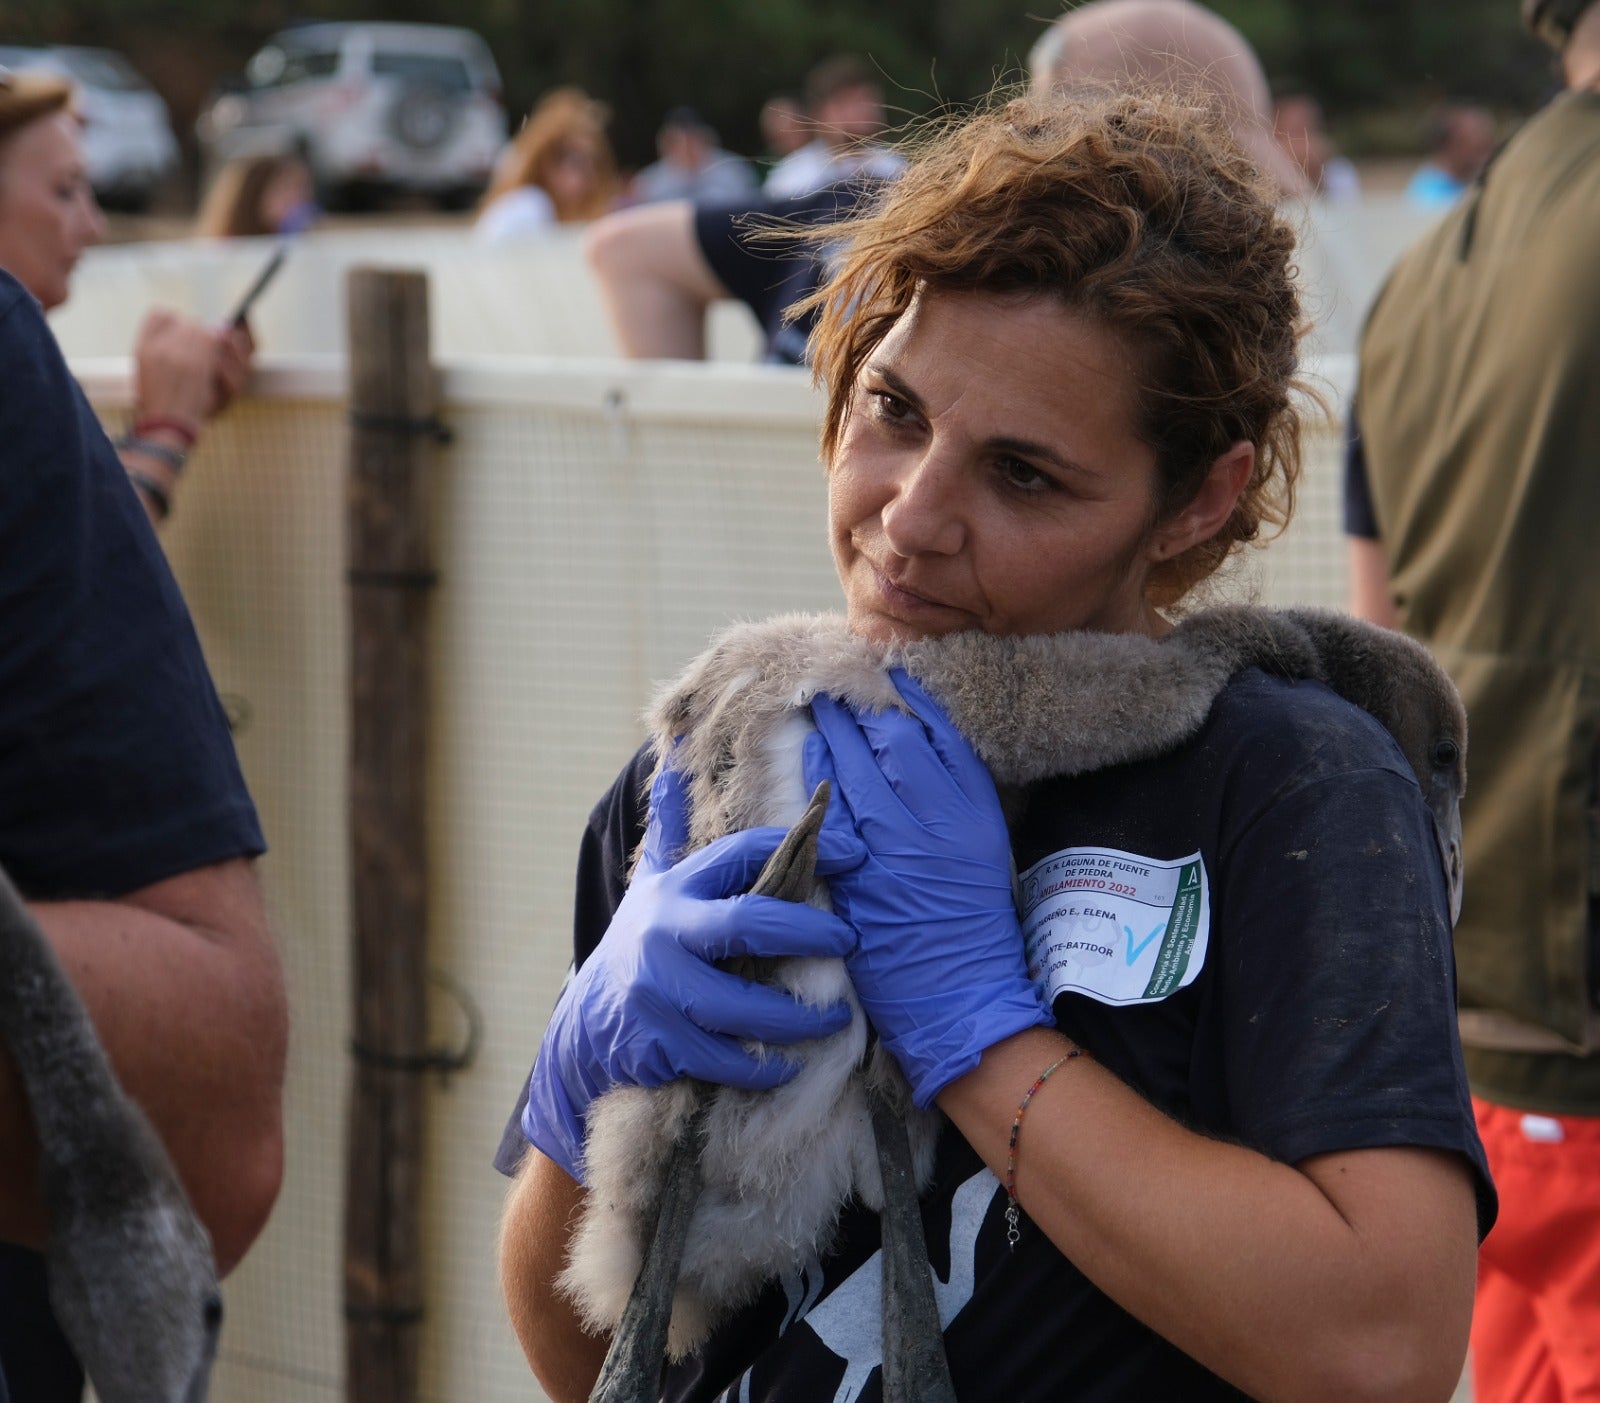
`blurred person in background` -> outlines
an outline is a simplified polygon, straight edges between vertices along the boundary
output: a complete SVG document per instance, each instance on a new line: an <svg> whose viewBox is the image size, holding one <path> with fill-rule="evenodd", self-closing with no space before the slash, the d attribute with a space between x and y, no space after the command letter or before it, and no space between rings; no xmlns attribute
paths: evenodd
<svg viewBox="0 0 1600 1403"><path fill-rule="evenodd" d="M1186 95L1199 106L1220 110L1239 144L1248 151L1285 201L1297 204L1291 215L1299 231L1298 274L1314 324L1305 349L1309 357L1353 351L1369 295L1364 246L1349 236L1329 202L1315 199L1311 179L1275 138L1270 90L1263 67L1248 39L1222 16L1191 0L1091 0L1061 15L1039 39L1029 57L1032 81L1070 93L1076 86L1115 83L1150 84Z"/></svg>
<svg viewBox="0 0 1600 1403"><path fill-rule="evenodd" d="M816 65L807 75L805 86L807 128L814 137L772 168L763 189L774 198L805 196L841 180L892 178L904 168L904 159L879 141L887 126L881 83L877 73L867 62L853 55L837 55Z"/></svg>
<svg viewBox="0 0 1600 1403"><path fill-rule="evenodd" d="M783 92L768 98L761 108L758 119L764 150L756 163L764 179L784 159L803 147L809 138L805 112L798 99Z"/></svg>
<svg viewBox="0 0 1600 1403"><path fill-rule="evenodd" d="M1600 553L1593 538L1600 513L1600 258L1600 4L1587 0L1523 0L1524 19L1559 52L1566 89L1513 134L1478 182L1396 266L1375 303L1362 341L1345 497L1354 612L1420 638L1453 675L1469 711L1472 756L1462 812L1466 887L1454 943L1460 983L1461 1030L1478 1123L1503 1204L1499 1224L1482 1246L1472 1340L1475 1403L1573 1403L1600 1398L1600 628Z"/></svg>
<svg viewBox="0 0 1600 1403"><path fill-rule="evenodd" d="M71 85L67 80L41 74L0 72L0 267L11 273L47 311L68 300L72 272L84 250L104 239L106 225L88 180ZM160 308L149 313L140 328L132 352L135 365L135 399L131 431L118 442L118 454L152 521L166 517L185 462L208 422L226 407L248 382L255 343L246 324L217 328Z"/></svg>
<svg viewBox="0 0 1600 1403"><path fill-rule="evenodd" d="M174 316L148 322L138 344L138 399L150 445L114 448L68 368L40 309L65 299L73 262L103 228L83 174L69 89L52 79L0 73L0 266L0 615L0 857L82 998L121 1084L153 1123L207 1232L221 1273L233 1269L262 1228L279 1188L283 1164L281 1099L287 1023L283 982L253 863L265 844L191 620L130 477L157 471L232 390L218 362L248 368L248 333L220 333ZM0 1389L16 1403L81 1403L84 1375L50 1312L42 1255L51 1225L41 1197L35 1123L8 1055L0 1048Z"/></svg>
<svg viewBox="0 0 1600 1403"><path fill-rule="evenodd" d="M1339 153L1326 128L1320 103L1306 92L1286 92L1275 100L1272 111L1273 133L1279 145L1304 173L1312 189L1317 195L1334 203L1346 203L1360 199L1359 177L1353 164Z"/></svg>
<svg viewBox="0 0 1600 1403"><path fill-rule="evenodd" d="M759 231L773 220L821 224L848 214L859 198L882 186L879 179L838 182L801 196L774 198L770 179L759 200L725 203L676 202L620 212L598 222L586 237L585 249L623 353L635 358L704 358L706 311L718 301L736 297L751 310L765 336L763 360L781 364L803 364L815 311L790 318L789 308L802 304L827 273L825 254L803 241L772 241ZM1098 88L1130 82L1186 92L1213 106L1282 196L1305 196L1311 191L1305 174L1273 141L1267 80L1251 45L1235 27L1190 0L1094 0L1055 19L1029 53L1030 84L1036 95L1085 83ZM840 76L864 70L854 61ZM899 157L884 169L899 171Z"/></svg>
<svg viewBox="0 0 1600 1403"><path fill-rule="evenodd" d="M244 156L228 162L217 174L197 215L195 233L198 237L221 238L295 235L307 231L323 214L316 202L313 177L304 160L294 154Z"/></svg>
<svg viewBox="0 0 1600 1403"><path fill-rule="evenodd" d="M1427 158L1412 175L1405 189L1405 198L1415 209L1444 210L1455 204L1483 170L1494 150L1495 130L1492 115L1483 107L1471 105L1447 105L1430 114L1426 124Z"/></svg>
<svg viewBox="0 0 1600 1403"><path fill-rule="evenodd" d="M678 106L667 113L657 133L658 160L640 170L629 184L629 197L633 202L646 203L671 199L735 199L753 192L759 185L753 168L747 160L717 146L717 132L692 107Z"/></svg>
<svg viewBox="0 0 1600 1403"><path fill-rule="evenodd" d="M607 132L609 109L574 86L554 89L541 99L499 159L479 209L472 237L484 244L502 244L541 234L558 224L592 220L613 207L618 191L615 163Z"/></svg>
<svg viewBox="0 0 1600 1403"><path fill-rule="evenodd" d="M1061 15L1041 36L1029 54L1029 71L1034 91L1060 90L1068 93L1080 85L1128 84L1192 95L1221 114L1239 145L1251 156L1282 196L1308 196L1312 187L1300 165L1288 157L1274 140L1269 87L1261 63L1248 39L1223 17L1190 0L1091 0Z"/></svg>

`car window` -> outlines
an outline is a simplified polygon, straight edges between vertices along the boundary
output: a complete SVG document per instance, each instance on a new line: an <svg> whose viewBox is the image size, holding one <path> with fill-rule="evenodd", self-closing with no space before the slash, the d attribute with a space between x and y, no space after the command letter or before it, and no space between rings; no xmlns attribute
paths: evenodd
<svg viewBox="0 0 1600 1403"><path fill-rule="evenodd" d="M149 86L127 60L115 52L95 49L68 49L61 52L61 59L72 76L86 86L110 91L131 92L142 92Z"/></svg>
<svg viewBox="0 0 1600 1403"><path fill-rule="evenodd" d="M316 49L277 44L264 47L250 61L245 71L251 88L273 88L311 79L330 77L338 70L339 52L331 49Z"/></svg>
<svg viewBox="0 0 1600 1403"><path fill-rule="evenodd" d="M338 52L333 50L306 50L300 52L290 66L296 76L308 79L330 77L338 70L340 59Z"/></svg>
<svg viewBox="0 0 1600 1403"><path fill-rule="evenodd" d="M453 94L470 92L473 84L467 65L460 58L444 55L379 49L372 56L372 70L375 75L394 76L410 84L430 86Z"/></svg>

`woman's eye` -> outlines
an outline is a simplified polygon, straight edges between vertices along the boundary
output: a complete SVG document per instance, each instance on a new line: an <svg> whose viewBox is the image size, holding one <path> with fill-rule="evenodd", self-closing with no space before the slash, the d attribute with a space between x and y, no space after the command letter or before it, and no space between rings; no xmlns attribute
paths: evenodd
<svg viewBox="0 0 1600 1403"><path fill-rule="evenodd" d="M901 399L889 391L881 390L872 390L868 392L875 414L879 418L897 422L905 420L910 414L910 407Z"/></svg>
<svg viewBox="0 0 1600 1403"><path fill-rule="evenodd" d="M1045 490L1053 485L1053 480L1031 464L1018 459L1006 458L1000 460L998 464L999 473L1007 485L1020 490L1032 492Z"/></svg>

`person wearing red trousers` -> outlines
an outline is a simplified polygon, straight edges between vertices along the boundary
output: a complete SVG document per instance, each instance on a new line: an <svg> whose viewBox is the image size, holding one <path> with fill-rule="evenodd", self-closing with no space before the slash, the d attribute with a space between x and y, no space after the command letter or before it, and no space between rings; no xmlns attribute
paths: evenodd
<svg viewBox="0 0 1600 1403"><path fill-rule="evenodd" d="M1600 1399L1600 809L1600 637L1593 624L1600 574L1592 527L1600 506L1600 405L1593 379L1600 356L1600 265L1594 258L1595 217L1600 208L1600 5L1588 0L1523 0L1524 19L1559 52L1565 89L1513 136L1457 207L1400 261L1375 304L1364 333L1352 428L1346 512L1356 613L1409 632L1429 645L1459 685L1470 716L1471 758L1463 815L1466 890L1455 938L1464 1049L1479 1127L1501 1200L1500 1220L1482 1247L1472 1338L1475 1403L1572 1403Z"/></svg>

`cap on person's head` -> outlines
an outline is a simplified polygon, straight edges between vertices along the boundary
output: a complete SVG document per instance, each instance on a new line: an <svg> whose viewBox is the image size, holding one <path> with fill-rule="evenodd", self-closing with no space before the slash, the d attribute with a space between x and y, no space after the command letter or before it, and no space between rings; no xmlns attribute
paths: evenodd
<svg viewBox="0 0 1600 1403"><path fill-rule="evenodd" d="M1592 0L1521 0L1522 21L1529 31L1546 42L1559 53L1564 49L1582 12L1587 9Z"/></svg>
<svg viewBox="0 0 1600 1403"><path fill-rule="evenodd" d="M1058 17L1029 53L1033 91L1075 87L1150 87L1204 99L1225 117L1236 139L1256 163L1287 194L1309 194L1304 174L1273 142L1270 93L1263 66L1246 36L1221 16L1192 0L1089 0Z"/></svg>

